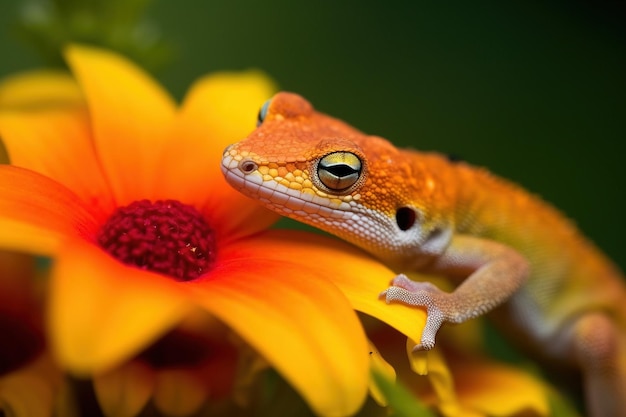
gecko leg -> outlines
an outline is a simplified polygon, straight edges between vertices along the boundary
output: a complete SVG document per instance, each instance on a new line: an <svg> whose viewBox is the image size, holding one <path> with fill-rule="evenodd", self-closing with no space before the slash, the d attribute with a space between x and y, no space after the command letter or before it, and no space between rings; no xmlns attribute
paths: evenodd
<svg viewBox="0 0 626 417"><path fill-rule="evenodd" d="M428 272L440 273L461 283L452 293L445 292L428 282L415 282L403 275L398 275L391 283L391 287L381 293L387 303L397 301L409 305L427 308L427 318L420 342L414 350L428 350L434 348L436 335L443 322L460 323L472 318L480 316L506 301L510 296L522 286L528 276L529 266L527 260L512 248L496 242L471 236L456 235L446 251L435 260Z"/></svg>
<svg viewBox="0 0 626 417"><path fill-rule="evenodd" d="M626 338L618 329L610 317L601 312L593 312L582 315L574 321L565 334L561 334L565 339L566 351L573 354L573 358L583 372L586 400L590 416L597 417L609 416L626 417Z"/></svg>
<svg viewBox="0 0 626 417"><path fill-rule="evenodd" d="M437 299L449 295L442 291L430 282L418 282L410 280L406 275L400 274L393 279L391 283L392 286L380 294L388 304L393 301L399 301L405 304L425 307L427 311L427 320L422 333L420 343L414 347L414 350L429 350L433 348L435 344L435 336L444 321L448 321L441 310L437 306L445 303Z"/></svg>

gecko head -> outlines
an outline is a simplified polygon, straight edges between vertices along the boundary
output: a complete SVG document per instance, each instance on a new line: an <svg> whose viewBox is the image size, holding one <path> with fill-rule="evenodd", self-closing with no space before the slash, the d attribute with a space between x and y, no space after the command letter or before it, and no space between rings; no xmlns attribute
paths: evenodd
<svg viewBox="0 0 626 417"><path fill-rule="evenodd" d="M318 112L303 97L290 93L280 93L260 107L256 128L246 139L227 148L222 158L222 170L226 179L234 188L280 214L311 225L348 240L395 265L400 265L420 254L441 252L446 245L450 235L441 232L447 230L427 215L426 205L410 199L416 194L412 188L429 186L415 175L404 153L382 138L365 134L343 122Z"/></svg>

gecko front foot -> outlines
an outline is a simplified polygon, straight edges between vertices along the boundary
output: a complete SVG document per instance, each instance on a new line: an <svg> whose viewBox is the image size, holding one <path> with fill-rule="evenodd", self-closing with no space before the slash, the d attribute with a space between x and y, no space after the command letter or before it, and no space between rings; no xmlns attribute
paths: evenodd
<svg viewBox="0 0 626 417"><path fill-rule="evenodd" d="M430 282L418 282L410 280L406 275L400 274L393 279L389 288L381 293L379 297L384 297L388 304L394 301L398 301L404 304L421 307L425 307L427 312L427 318L425 326L422 333L420 343L414 347L414 350L431 350L435 345L435 338L438 330L445 321L450 321L452 311L451 295L442 291Z"/></svg>

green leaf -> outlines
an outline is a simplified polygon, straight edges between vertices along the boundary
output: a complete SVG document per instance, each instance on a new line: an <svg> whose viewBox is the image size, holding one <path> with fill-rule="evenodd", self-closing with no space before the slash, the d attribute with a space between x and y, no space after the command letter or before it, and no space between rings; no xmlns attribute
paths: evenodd
<svg viewBox="0 0 626 417"><path fill-rule="evenodd" d="M419 401L404 387L398 383L387 379L381 374L377 372L372 372L372 376L376 384L386 399L392 412L389 414L393 417L436 417L436 414Z"/></svg>

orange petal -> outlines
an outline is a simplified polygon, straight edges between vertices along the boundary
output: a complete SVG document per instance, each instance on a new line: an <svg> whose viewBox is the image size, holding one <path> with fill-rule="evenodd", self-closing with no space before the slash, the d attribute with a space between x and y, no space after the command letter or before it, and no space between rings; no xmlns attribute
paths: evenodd
<svg viewBox="0 0 626 417"><path fill-rule="evenodd" d="M413 349L417 343L414 339L407 338L406 345L406 352L409 359L410 365L412 371L419 375L427 375L429 372L428 362L427 359L430 352L422 351L418 351L414 352Z"/></svg>
<svg viewBox="0 0 626 417"><path fill-rule="evenodd" d="M0 406L4 414L14 416L47 417L54 415L55 404L58 404L59 394L61 390L62 380L60 372L54 367L49 357L42 355L24 367L0 377Z"/></svg>
<svg viewBox="0 0 626 417"><path fill-rule="evenodd" d="M188 371L172 369L158 372L154 396L154 401L157 408L165 415L175 417L183 417L190 416L197 412L207 399L208 393L201 381L197 381L197 376Z"/></svg>
<svg viewBox="0 0 626 417"><path fill-rule="evenodd" d="M437 398L436 405L443 416L448 417L460 417L464 415L462 411L457 396L454 377L449 368L444 357L439 349L434 349L428 352L429 359L428 366L428 379ZM407 350L412 349L416 342L412 340L407 340Z"/></svg>
<svg viewBox="0 0 626 417"><path fill-rule="evenodd" d="M114 53L90 47L73 46L66 49L66 58L84 93L90 112L96 149L115 196L117 204L125 205L139 198L152 198L159 186L156 180L164 146L175 114L175 104L171 97L146 73L124 58Z"/></svg>
<svg viewBox="0 0 626 417"><path fill-rule="evenodd" d="M34 251L41 250L48 254L56 250L61 239L68 236L78 236L88 239L92 239L98 227L98 223L76 195L60 184L46 177L31 171L11 166L0 166L0 235L0 242L3 246L17 249Z"/></svg>
<svg viewBox="0 0 626 417"><path fill-rule="evenodd" d="M413 392L420 401L433 407L437 407L442 415L446 417L466 417L462 410L457 397L454 383L453 374L449 369L438 347L427 352L428 362L428 377L422 376L426 369L420 361L415 361L416 357L421 360L425 352L419 352L417 356L411 351L416 344L414 340L408 339L398 332L393 331L388 327L377 326L379 327L370 328L368 334L384 356L395 368L399 381ZM406 359L408 353L411 367L407 367ZM401 348L403 341L407 350ZM467 414L467 417L476 416L473 414Z"/></svg>
<svg viewBox="0 0 626 417"><path fill-rule="evenodd" d="M364 401L367 392L369 363L367 342L357 317L346 299L337 288L317 274L289 260L283 259L279 262L262 259L266 251L262 240L257 240L253 246L257 249L243 259L238 259L239 251L248 249L236 245L221 252L217 266L207 277L186 284L196 295L199 303L227 324L272 364L303 397L317 414L324 416L349 415L357 411Z"/></svg>
<svg viewBox="0 0 626 417"><path fill-rule="evenodd" d="M152 395L154 390L156 376L153 370L146 365L137 361L133 361L125 364L120 367L108 372L102 374L96 375L93 379L94 390L101 408L106 416L125 417L136 417L148 402Z"/></svg>
<svg viewBox="0 0 626 417"><path fill-rule="evenodd" d="M534 415L546 416L550 415L547 393L548 389L542 382L519 369L478 358L465 358L455 363L451 363L459 399L464 406L483 413L487 415L502 416L516 415L524 411L532 411Z"/></svg>
<svg viewBox="0 0 626 417"><path fill-rule="evenodd" d="M177 323L191 307L188 299L180 290L180 284L166 277L124 265L111 257L96 246L78 241L71 241L66 244L58 257L51 280L49 314L49 325L53 350L62 366L74 373L84 375L108 369L135 354Z"/></svg>
<svg viewBox="0 0 626 417"><path fill-rule="evenodd" d="M7 78L0 83L0 110L34 110L46 108L52 108L80 106L84 104L83 96L75 80L67 73L63 71L47 70L39 70L17 74Z"/></svg>
<svg viewBox="0 0 626 417"><path fill-rule="evenodd" d="M93 148L90 128L84 108L57 108L44 111L16 112L0 112L0 133L6 146L12 164L38 172L68 187L96 212L103 216L112 211L113 204L111 193L105 181Z"/></svg>
<svg viewBox="0 0 626 417"><path fill-rule="evenodd" d="M0 217L0 246L12 250L27 253L45 256L53 256L58 249L63 238L63 234L48 229L17 221Z"/></svg>
<svg viewBox="0 0 626 417"><path fill-rule="evenodd" d="M238 246L239 250L237 257L258 256L259 247L263 248L263 258L277 262L289 261L300 265L333 282L349 299L354 309L372 316L388 324L412 339L419 340L426 316L424 310L396 303L386 304L378 295L387 288L395 273L365 253L348 244L336 239L309 233L291 230L271 230L259 235L258 239L252 238Z"/></svg>
<svg viewBox="0 0 626 417"><path fill-rule="evenodd" d="M388 381L396 381L396 374L394 368L385 360L372 342L370 340L369 344L371 365L371 372L377 374ZM387 401L380 389L375 382L375 378L371 377L369 387L370 391L370 394L379 405L383 406L387 406Z"/></svg>
<svg viewBox="0 0 626 417"><path fill-rule="evenodd" d="M241 139L255 128L256 116L259 107L275 90L273 83L264 75L255 71L238 73L219 73L207 76L196 82L188 94L178 115L173 133L161 164L160 179L160 198L173 198L201 207L211 224L220 224L220 234L225 237L233 238L263 230L277 220L277 216L236 191L226 183L220 170L222 153L226 146Z"/></svg>

